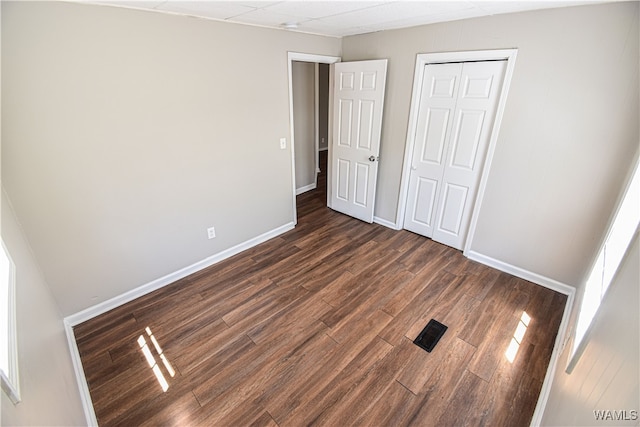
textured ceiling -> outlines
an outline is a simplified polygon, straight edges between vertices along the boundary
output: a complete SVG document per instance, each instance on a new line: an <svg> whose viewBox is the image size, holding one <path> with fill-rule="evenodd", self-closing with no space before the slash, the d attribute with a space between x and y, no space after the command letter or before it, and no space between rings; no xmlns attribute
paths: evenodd
<svg viewBox="0 0 640 427"><path fill-rule="evenodd" d="M461 19L522 11L598 3L603 1L457 1L330 1L296 1L292 0L280 1L194 1L170 0L166 1L132 0L79 0L84 3L92 3L182 14L232 22L276 28L284 28L286 23L297 27L289 30L338 37Z"/></svg>

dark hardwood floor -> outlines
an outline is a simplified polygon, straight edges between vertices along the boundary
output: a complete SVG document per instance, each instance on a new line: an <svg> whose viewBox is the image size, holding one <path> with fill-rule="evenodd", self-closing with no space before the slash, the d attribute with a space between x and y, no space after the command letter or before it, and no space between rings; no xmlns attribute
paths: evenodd
<svg viewBox="0 0 640 427"><path fill-rule="evenodd" d="M322 173L319 188L298 197L298 225L296 229L73 328L99 424L103 426L167 425L250 426L350 425L383 426L421 425L428 426L463 425L522 426L529 425L547 368L567 297L469 260L458 251L406 231L396 231L374 224L366 224L326 208L326 176ZM448 329L431 354L411 343L432 317L447 325ZM512 363L505 355L520 322L528 324ZM166 381L168 387L165 393L151 365Z"/></svg>

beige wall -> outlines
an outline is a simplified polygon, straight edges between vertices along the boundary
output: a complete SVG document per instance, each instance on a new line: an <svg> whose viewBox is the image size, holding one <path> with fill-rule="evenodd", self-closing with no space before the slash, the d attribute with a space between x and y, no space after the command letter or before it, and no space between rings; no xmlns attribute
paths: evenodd
<svg viewBox="0 0 640 427"><path fill-rule="evenodd" d="M478 252L572 285L578 284L593 257L638 141L638 3L632 2L496 16L337 39L139 11L68 3L2 2L2 180L27 236L21 236L15 218L2 200L2 233L26 282L18 295L23 404L15 408L2 397L2 424L81 424L82 414L62 330L61 318L122 293L291 221L291 151L279 149L279 138L288 137L287 51L339 56L344 48L343 60L390 58L389 66L376 216L395 221L416 53L518 47L518 59L474 245ZM561 407L570 397L566 390L595 379L580 373L580 364L570 379L557 375L545 421L570 420ZM207 241L205 228L216 225L218 238ZM620 291L625 302L633 301L623 284ZM574 407L586 408L591 402L573 400ZM611 399L614 388L597 391ZM601 325L617 324L604 315ZM39 263L28 251L27 238ZM615 303L604 303L608 314ZM608 345L618 346L619 334Z"/></svg>
<svg viewBox="0 0 640 427"><path fill-rule="evenodd" d="M343 38L343 61L388 58L389 64L375 216L395 222L404 152L416 54L422 53L510 48L518 48L518 56L472 250L520 268L575 286L579 284L591 262L638 142L638 65L639 59L638 2L555 9L472 19Z"/></svg>
<svg viewBox="0 0 640 427"><path fill-rule="evenodd" d="M14 262L16 269L16 302L17 308L16 319L18 339L18 362L21 397L22 401L17 405L13 404L4 392L0 393L2 397L1 425L7 426L22 425L83 425L85 421L62 321L62 316L49 287L44 278L33 256L4 192L2 192L1 214L2 220L2 238Z"/></svg>
<svg viewBox="0 0 640 427"><path fill-rule="evenodd" d="M315 182L315 63L293 61L292 68L293 108L295 144L295 169L296 189L307 187Z"/></svg>
<svg viewBox="0 0 640 427"><path fill-rule="evenodd" d="M638 382L640 375L638 363L640 359L640 318L638 308L639 301L640 265L638 234L632 244L594 319L591 332L585 337L587 344L578 362L570 375L565 372L571 346L566 346L559 359L552 387L543 417L542 424L552 426L617 425L639 425L639 419L623 421L595 421L593 410L626 411L626 418L632 418L631 409L640 417L640 392Z"/></svg>
<svg viewBox="0 0 640 427"><path fill-rule="evenodd" d="M291 221L290 151L278 149L279 137L288 137L287 51L340 55L342 45L344 60L390 58L375 216L395 221L416 53L518 47L518 59L472 250L573 286L579 283L594 254L638 138L638 3L620 3L494 16L337 39L147 12L69 3L3 3L2 29L3 75L3 182L65 316L120 294ZM205 229L215 225L218 237L207 241Z"/></svg>
<svg viewBox="0 0 640 427"><path fill-rule="evenodd" d="M2 2L2 180L63 315L68 315L118 295L292 221L291 152L279 149L279 137L289 137L287 51L340 56L341 40L172 15L99 6L57 2ZM217 238L208 241L206 227L216 226Z"/></svg>

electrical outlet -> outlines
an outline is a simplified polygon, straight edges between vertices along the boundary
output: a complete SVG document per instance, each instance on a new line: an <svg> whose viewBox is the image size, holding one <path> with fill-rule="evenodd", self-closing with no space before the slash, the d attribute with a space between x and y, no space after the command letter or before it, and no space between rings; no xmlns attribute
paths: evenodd
<svg viewBox="0 0 640 427"><path fill-rule="evenodd" d="M216 237L215 230L215 228L213 227L211 227L207 229L208 237L208 239L212 239Z"/></svg>
<svg viewBox="0 0 640 427"><path fill-rule="evenodd" d="M285 148L286 150L286 138L280 138L280 148L284 150Z"/></svg>

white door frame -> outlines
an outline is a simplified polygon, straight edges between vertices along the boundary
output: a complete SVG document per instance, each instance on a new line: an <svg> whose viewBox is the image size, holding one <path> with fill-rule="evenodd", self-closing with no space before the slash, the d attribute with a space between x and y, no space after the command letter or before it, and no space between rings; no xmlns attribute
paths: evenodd
<svg viewBox="0 0 640 427"><path fill-rule="evenodd" d="M475 232L480 207L483 199L487 181L505 107L508 91L514 70L517 53L517 49L502 49L496 50L453 52L422 54L417 54L407 135L399 196L399 201L396 219L396 228L402 229L404 225L410 171L411 159L415 145L415 131L418 112L419 97L422 90L422 83L425 66L429 64L436 64L456 62L499 60L507 60L507 65L500 97L498 104L483 168L481 174L478 190L475 200L463 252L465 257L471 246Z"/></svg>
<svg viewBox="0 0 640 427"><path fill-rule="evenodd" d="M293 61L333 64L337 62L341 62L341 57L333 56L311 54L295 52L288 52L288 78L289 100L289 113L290 127L289 134L291 158L291 171L292 191L293 221L294 225L297 224L296 189L295 174L295 151L294 130L293 107L293 93L292 70L292 65ZM316 122L315 126L316 132L315 143L316 155L316 163L315 168L318 169L318 133L317 135L318 126ZM317 107L318 78L317 65L316 67L315 78L316 86L315 90L316 96L316 119L318 114ZM327 137L331 138L330 133Z"/></svg>

